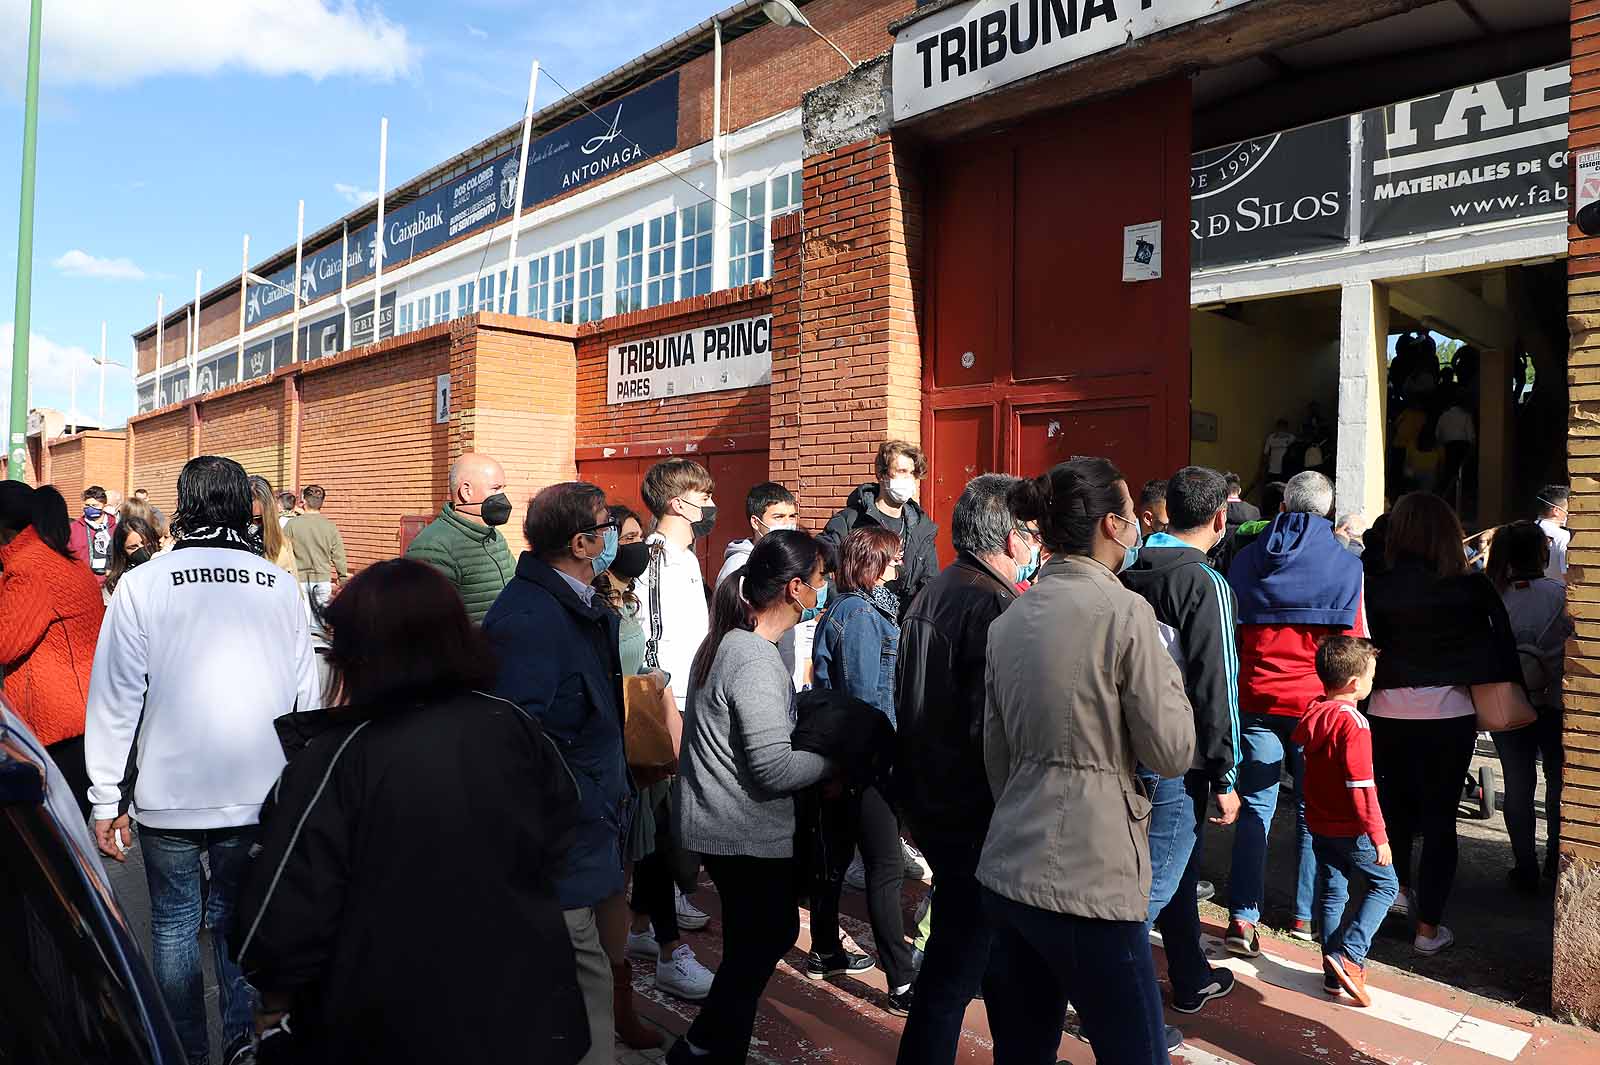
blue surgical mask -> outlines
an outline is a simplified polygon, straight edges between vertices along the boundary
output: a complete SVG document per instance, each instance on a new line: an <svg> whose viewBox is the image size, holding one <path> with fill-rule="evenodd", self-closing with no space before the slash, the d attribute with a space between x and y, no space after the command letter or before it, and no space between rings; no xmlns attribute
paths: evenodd
<svg viewBox="0 0 1600 1065"><path fill-rule="evenodd" d="M1124 558L1116 572L1120 574L1133 566L1138 558L1143 541L1142 532L1137 521L1130 521L1120 515L1111 515L1126 524L1131 524L1135 530L1136 540L1134 545L1130 546L1122 544L1120 540L1115 540L1124 550Z"/></svg>
<svg viewBox="0 0 1600 1065"><path fill-rule="evenodd" d="M1041 551L1039 546L1035 545L1032 550L1030 561L1018 566L1016 578L1018 582L1031 580L1038 570L1040 565Z"/></svg>
<svg viewBox="0 0 1600 1065"><path fill-rule="evenodd" d="M102 516L103 512L102 508L90 505L86 505L83 509L84 516L89 520L97 520Z"/></svg>
<svg viewBox="0 0 1600 1065"><path fill-rule="evenodd" d="M603 536L603 544L601 553L590 560L596 577L610 568L616 558L619 544L618 539L618 531L614 526L605 530Z"/></svg>
<svg viewBox="0 0 1600 1065"><path fill-rule="evenodd" d="M816 618L824 609L828 601L829 587L825 582L820 588L813 588L817 593L817 598L815 606L809 607L803 607L799 623L806 623Z"/></svg>

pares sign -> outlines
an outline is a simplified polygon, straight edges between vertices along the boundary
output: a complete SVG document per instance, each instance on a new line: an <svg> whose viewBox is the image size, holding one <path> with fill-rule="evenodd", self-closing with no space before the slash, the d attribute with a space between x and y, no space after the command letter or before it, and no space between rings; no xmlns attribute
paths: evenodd
<svg viewBox="0 0 1600 1065"><path fill-rule="evenodd" d="M529 165L522 206L526 210L639 162L675 150L678 142L679 75L675 72L591 113L587 113L530 145ZM514 215L518 147L485 162L457 179L385 213L384 263L402 262L428 253L459 238L510 219ZM340 289L341 242L335 242L304 257L301 276L302 299L310 303ZM292 265L269 276L270 285L252 285L247 299L246 327L291 310ZM352 285L373 275L378 254L374 223L349 233L346 283Z"/></svg>
<svg viewBox="0 0 1600 1065"><path fill-rule="evenodd" d="M1571 76L1568 64L1558 64L1363 113L1362 239L1371 240L1485 223L1564 209L1567 199L1567 115Z"/></svg>
<svg viewBox="0 0 1600 1065"><path fill-rule="evenodd" d="M1350 167L1349 119L1342 118L1196 153L1191 159L1191 261L1193 269L1274 259L1306 251L1344 245L1348 238Z"/></svg>
<svg viewBox="0 0 1600 1065"><path fill-rule="evenodd" d="M898 31L892 53L893 119L901 121L1045 71L1244 4L1250 0L975 0L939 10Z"/></svg>
<svg viewBox="0 0 1600 1065"><path fill-rule="evenodd" d="M760 316L611 346L607 359L607 403L616 404L765 385L771 383L771 315Z"/></svg>

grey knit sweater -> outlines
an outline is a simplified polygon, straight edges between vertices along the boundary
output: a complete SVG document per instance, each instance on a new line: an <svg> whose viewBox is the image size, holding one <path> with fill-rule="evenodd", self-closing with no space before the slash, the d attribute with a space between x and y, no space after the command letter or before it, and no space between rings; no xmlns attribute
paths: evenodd
<svg viewBox="0 0 1600 1065"><path fill-rule="evenodd" d="M795 826L792 793L823 778L828 770L826 758L791 748L790 702L793 698L792 680L775 645L753 632L733 630L723 638L705 682L691 690L675 794L675 806L680 844L686 849L704 854L777 858L792 857Z"/></svg>

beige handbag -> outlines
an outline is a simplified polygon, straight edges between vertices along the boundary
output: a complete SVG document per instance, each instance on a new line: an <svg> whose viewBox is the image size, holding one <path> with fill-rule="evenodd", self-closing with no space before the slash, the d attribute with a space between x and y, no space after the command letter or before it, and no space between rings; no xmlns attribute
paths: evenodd
<svg viewBox="0 0 1600 1065"><path fill-rule="evenodd" d="M1534 724L1537 719L1537 713L1529 701L1522 684L1514 682L1496 682L1470 685L1471 697L1476 710L1478 731L1499 732L1516 730Z"/></svg>

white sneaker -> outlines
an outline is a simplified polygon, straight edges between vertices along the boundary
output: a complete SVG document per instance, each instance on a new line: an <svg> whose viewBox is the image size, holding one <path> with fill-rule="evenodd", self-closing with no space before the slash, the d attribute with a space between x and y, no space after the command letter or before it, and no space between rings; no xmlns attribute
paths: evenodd
<svg viewBox="0 0 1600 1065"><path fill-rule="evenodd" d="M707 998L715 974L698 962L689 944L679 943L670 957L658 960L656 967L656 984L659 989L686 1000L697 1002Z"/></svg>
<svg viewBox="0 0 1600 1065"><path fill-rule="evenodd" d="M910 844L902 839L902 849L904 868L904 876L908 879L927 881L931 880L931 869L920 851Z"/></svg>
<svg viewBox="0 0 1600 1065"><path fill-rule="evenodd" d="M690 931L698 931L704 929L710 921L710 916L695 906L691 899L675 887L675 898L676 916L680 929Z"/></svg>
<svg viewBox="0 0 1600 1065"><path fill-rule="evenodd" d="M656 962L659 957L659 946L652 926L642 933L630 932L627 938L626 952L628 956Z"/></svg>
<svg viewBox="0 0 1600 1065"><path fill-rule="evenodd" d="M1426 956L1433 956L1454 944L1455 938L1452 932L1447 926L1439 925L1437 934L1432 937L1425 937L1419 934L1414 939L1414 948L1417 953Z"/></svg>
<svg viewBox="0 0 1600 1065"><path fill-rule="evenodd" d="M851 863L847 869L844 878L844 884L857 891L865 891L867 886L863 860L858 852L853 858Z"/></svg>

